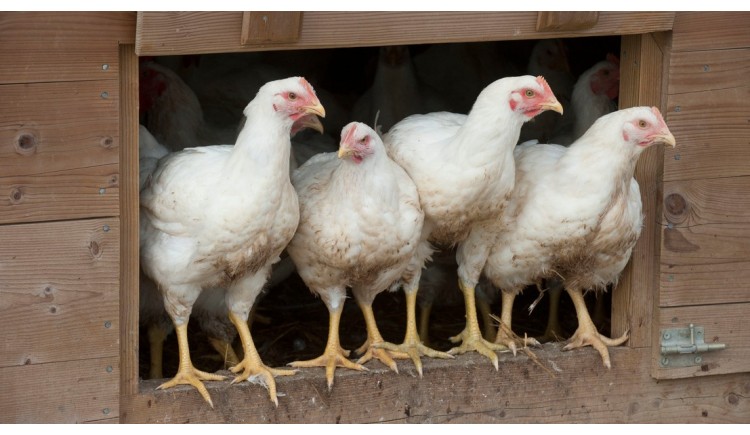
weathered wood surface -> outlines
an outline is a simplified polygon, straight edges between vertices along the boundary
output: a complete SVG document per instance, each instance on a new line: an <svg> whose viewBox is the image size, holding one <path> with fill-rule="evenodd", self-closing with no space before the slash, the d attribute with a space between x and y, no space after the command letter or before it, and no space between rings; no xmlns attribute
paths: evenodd
<svg viewBox="0 0 750 435"><path fill-rule="evenodd" d="M672 95L668 96L667 122L677 141L677 148L665 151L665 180L669 181L750 175L750 167L747 163L750 158L750 84L742 87Z"/></svg>
<svg viewBox="0 0 750 435"><path fill-rule="evenodd" d="M242 46L240 37L242 29L242 12L139 12L136 36L136 52L140 55L194 54L258 50L371 46L385 45L508 40L643 33L670 30L674 19L674 12L600 12L598 23L590 29L576 31L536 32L537 12L309 12L304 13L299 41L286 44L264 44Z"/></svg>
<svg viewBox="0 0 750 435"><path fill-rule="evenodd" d="M242 45L252 44L293 42L298 41L301 27L302 12L243 12L242 20L241 41Z"/></svg>
<svg viewBox="0 0 750 435"><path fill-rule="evenodd" d="M629 329L631 335L627 344L631 347L650 347L652 337L651 324L653 306L652 302L658 290L657 281L660 230L657 221L661 207L661 193L663 165L663 146L656 146L644 151L639 160L635 173L635 177L639 184L643 206L644 226L640 237L633 251L630 263L623 272L617 288L613 291L612 335L617 337ZM632 35L622 37L621 54L621 73L620 108L639 106L660 106L662 83L653 77L661 77L664 61L664 54L651 35Z"/></svg>
<svg viewBox="0 0 750 435"><path fill-rule="evenodd" d="M117 170L119 139L119 81L115 79L65 83L46 83L19 85L0 85L0 101L4 102L0 116L0 191L6 200L0 202L0 223L11 223L68 219L117 215L119 177Z"/></svg>
<svg viewBox="0 0 750 435"><path fill-rule="evenodd" d="M119 220L110 218L78 221L0 226L0 341L3 345L0 355L0 367L35 365L103 357L116 357L119 352L118 294L119 260ZM55 381L75 383L75 379Z"/></svg>
<svg viewBox="0 0 750 435"><path fill-rule="evenodd" d="M47 364L34 364L26 366L0 368L0 383L3 387L0 393L0 423L78 423L119 417L119 369L117 356L102 358L89 358L76 361L66 361ZM78 350L82 357L93 349L79 345Z"/></svg>
<svg viewBox="0 0 750 435"><path fill-rule="evenodd" d="M678 94L735 88L739 88L748 85L748 76L750 72L750 48L703 51L679 52L673 53L669 70L669 81L668 94ZM750 39L746 44L750 47Z"/></svg>
<svg viewBox="0 0 750 435"><path fill-rule="evenodd" d="M750 46L750 12L733 12L677 12L674 21L674 34L673 48L674 52L687 51L741 48Z"/></svg>
<svg viewBox="0 0 750 435"><path fill-rule="evenodd" d="M536 30L539 31L569 31L589 29L596 25L599 17L599 12L576 11L562 11L558 12L538 12Z"/></svg>
<svg viewBox="0 0 750 435"><path fill-rule="evenodd" d="M661 289L660 306L674 306L750 302L750 194L750 177L725 178L672 182L665 183L665 195L661 267Z"/></svg>
<svg viewBox="0 0 750 435"><path fill-rule="evenodd" d="M0 17L0 39L3 43L0 52L0 84L111 79L116 79L119 67L117 47L118 43L134 42L136 12L1 12Z"/></svg>
<svg viewBox="0 0 750 435"><path fill-rule="evenodd" d="M507 354L500 354L500 372L495 371L485 358L477 354L465 354L452 361L425 359L424 379L418 378L410 362L399 361L400 375L389 371L377 362L367 363L371 371L363 373L337 369L333 391L327 392L322 369L304 369L295 376L279 378L277 384L281 395L278 409L269 401L265 387L246 383L230 386L229 381L207 383L215 408L211 409L193 388L181 387L164 391L154 391L160 381L144 381L132 408L121 410L122 422L171 422L345 423L360 422L484 423L578 423L587 422L636 423L684 423L699 422L750 423L750 377L739 375L657 382L649 376L650 353L648 349L615 348L611 350L613 369L603 368L599 355L591 347L567 353L559 351L560 344L548 344L536 352L538 359L555 377L521 354L517 357Z"/></svg>
<svg viewBox="0 0 750 435"><path fill-rule="evenodd" d="M120 173L121 177L120 206L121 235L120 266L120 337L121 385L123 400L137 391L138 377L138 353L139 331L138 326L139 286L139 207L138 114L138 60L135 55L133 43L120 46L121 75L120 90L122 97L120 107L120 128L122 140L120 150Z"/></svg>
<svg viewBox="0 0 750 435"><path fill-rule="evenodd" d="M659 319L659 329L678 328L686 328L691 322L695 325L704 327L706 343L725 343L728 347L723 350L701 353L702 363L697 366L681 368L660 368L656 357L652 361L652 368L657 378L662 379L690 378L721 374L736 373L744 373L745 380L750 380L746 372L750 372L750 329L746 328L747 317L750 310L750 303L743 303L702 306L667 308L661 308Z"/></svg>

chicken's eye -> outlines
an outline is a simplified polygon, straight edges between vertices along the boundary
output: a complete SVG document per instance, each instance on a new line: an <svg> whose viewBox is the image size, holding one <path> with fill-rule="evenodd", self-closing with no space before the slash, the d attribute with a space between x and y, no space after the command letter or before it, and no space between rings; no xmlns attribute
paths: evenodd
<svg viewBox="0 0 750 435"><path fill-rule="evenodd" d="M640 128L645 129L648 125L648 123L644 120L640 120L638 125L639 125Z"/></svg>
<svg viewBox="0 0 750 435"><path fill-rule="evenodd" d="M525 96L529 98L534 97L535 93L533 90L529 89L528 88L525 92Z"/></svg>
<svg viewBox="0 0 750 435"><path fill-rule="evenodd" d="M602 74L605 76L609 76L610 72L609 70L604 69L603 71L602 69Z"/></svg>
<svg viewBox="0 0 750 435"><path fill-rule="evenodd" d="M296 100L297 96L294 92L290 92L288 95L288 99L294 101L292 100Z"/></svg>
<svg viewBox="0 0 750 435"><path fill-rule="evenodd" d="M363 137L359 142L364 145L364 143L365 145L367 141L367 137Z"/></svg>

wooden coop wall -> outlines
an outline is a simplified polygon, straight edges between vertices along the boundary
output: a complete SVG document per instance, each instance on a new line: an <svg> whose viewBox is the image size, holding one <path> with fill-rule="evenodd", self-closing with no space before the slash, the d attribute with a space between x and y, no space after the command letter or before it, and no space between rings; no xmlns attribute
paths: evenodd
<svg viewBox="0 0 750 435"><path fill-rule="evenodd" d="M632 289L613 318L613 330L633 330L631 346L612 349L613 370L605 370L593 349L561 354L555 344L536 352L546 371L526 356L501 355L501 373L475 354L452 361L425 361L425 379L418 379L409 364L400 364L401 375L373 366L368 374L338 371L335 390L328 392L318 371L279 380L280 406L275 409L260 385L209 385L216 408L211 410L189 386L155 392L158 381L139 382L133 356L137 354L137 58L134 54L169 54L270 49L242 44L242 12L199 14L190 33L169 31L181 13L154 14L155 21L140 23L136 40L136 13L0 13L0 40L14 42L0 47L0 190L7 196L0 204L0 370L0 423L25 422L513 422L748 422L750 387L745 366L709 366L712 377L654 380L653 362L660 324L697 318L709 329L722 327L721 342L736 341L740 354L750 339L738 326L741 312L748 309L747 272L750 255L746 247L748 175L747 157L750 38L747 14L636 14L628 21L614 13L600 13L598 26L584 31L536 33L536 13L463 13L432 20L423 13L379 13L347 20L338 33L329 32L331 24L341 22L342 12L304 13L298 42L272 46L279 49L392 44L622 34L633 64L623 64L623 98L632 104L658 104L678 140L678 149L651 153L638 168L640 181L652 177L657 187L642 186L645 203L658 215L665 197L664 217L649 223L622 284ZM162 43L151 45L140 36L151 33ZM666 233L669 218L681 237ZM669 195L676 192L686 200L680 212L679 201ZM407 36L403 28L416 26L415 34ZM659 77L662 86L654 92L654 77Z"/></svg>
<svg viewBox="0 0 750 435"><path fill-rule="evenodd" d="M5 199L0 202L0 361L0 423L119 421L119 355L120 351L119 308L120 213L119 196L120 104L119 43L133 43L136 13L30 13L0 12L0 91L0 189Z"/></svg>

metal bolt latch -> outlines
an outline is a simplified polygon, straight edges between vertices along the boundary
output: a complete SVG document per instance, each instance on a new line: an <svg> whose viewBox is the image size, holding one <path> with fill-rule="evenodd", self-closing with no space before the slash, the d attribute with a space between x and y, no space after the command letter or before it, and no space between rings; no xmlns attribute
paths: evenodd
<svg viewBox="0 0 750 435"><path fill-rule="evenodd" d="M727 345L722 343L704 343L704 328L693 324L689 324L688 328L677 328L662 330L661 351L660 367L686 367L700 365L703 360L701 356L695 355L701 353L725 349Z"/></svg>

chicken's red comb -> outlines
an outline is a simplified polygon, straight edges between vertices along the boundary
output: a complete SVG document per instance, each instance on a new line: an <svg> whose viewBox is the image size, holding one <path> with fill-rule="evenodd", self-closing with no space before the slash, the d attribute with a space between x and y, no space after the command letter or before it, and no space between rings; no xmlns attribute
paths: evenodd
<svg viewBox="0 0 750 435"><path fill-rule="evenodd" d="M311 96L316 96L315 92L311 85L310 84L304 77L300 77L300 83Z"/></svg>
<svg viewBox="0 0 750 435"><path fill-rule="evenodd" d="M547 92L552 93L552 91L546 80L543 76L539 75L536 79L537 83Z"/></svg>
<svg viewBox="0 0 750 435"><path fill-rule="evenodd" d="M652 113L656 116L656 117L659 121L662 127L666 127L666 123L660 111L657 107L653 106L651 108Z"/></svg>
<svg viewBox="0 0 750 435"><path fill-rule="evenodd" d="M341 144L346 143L353 139L356 130L357 124L356 122L352 122L344 127L342 134Z"/></svg>

